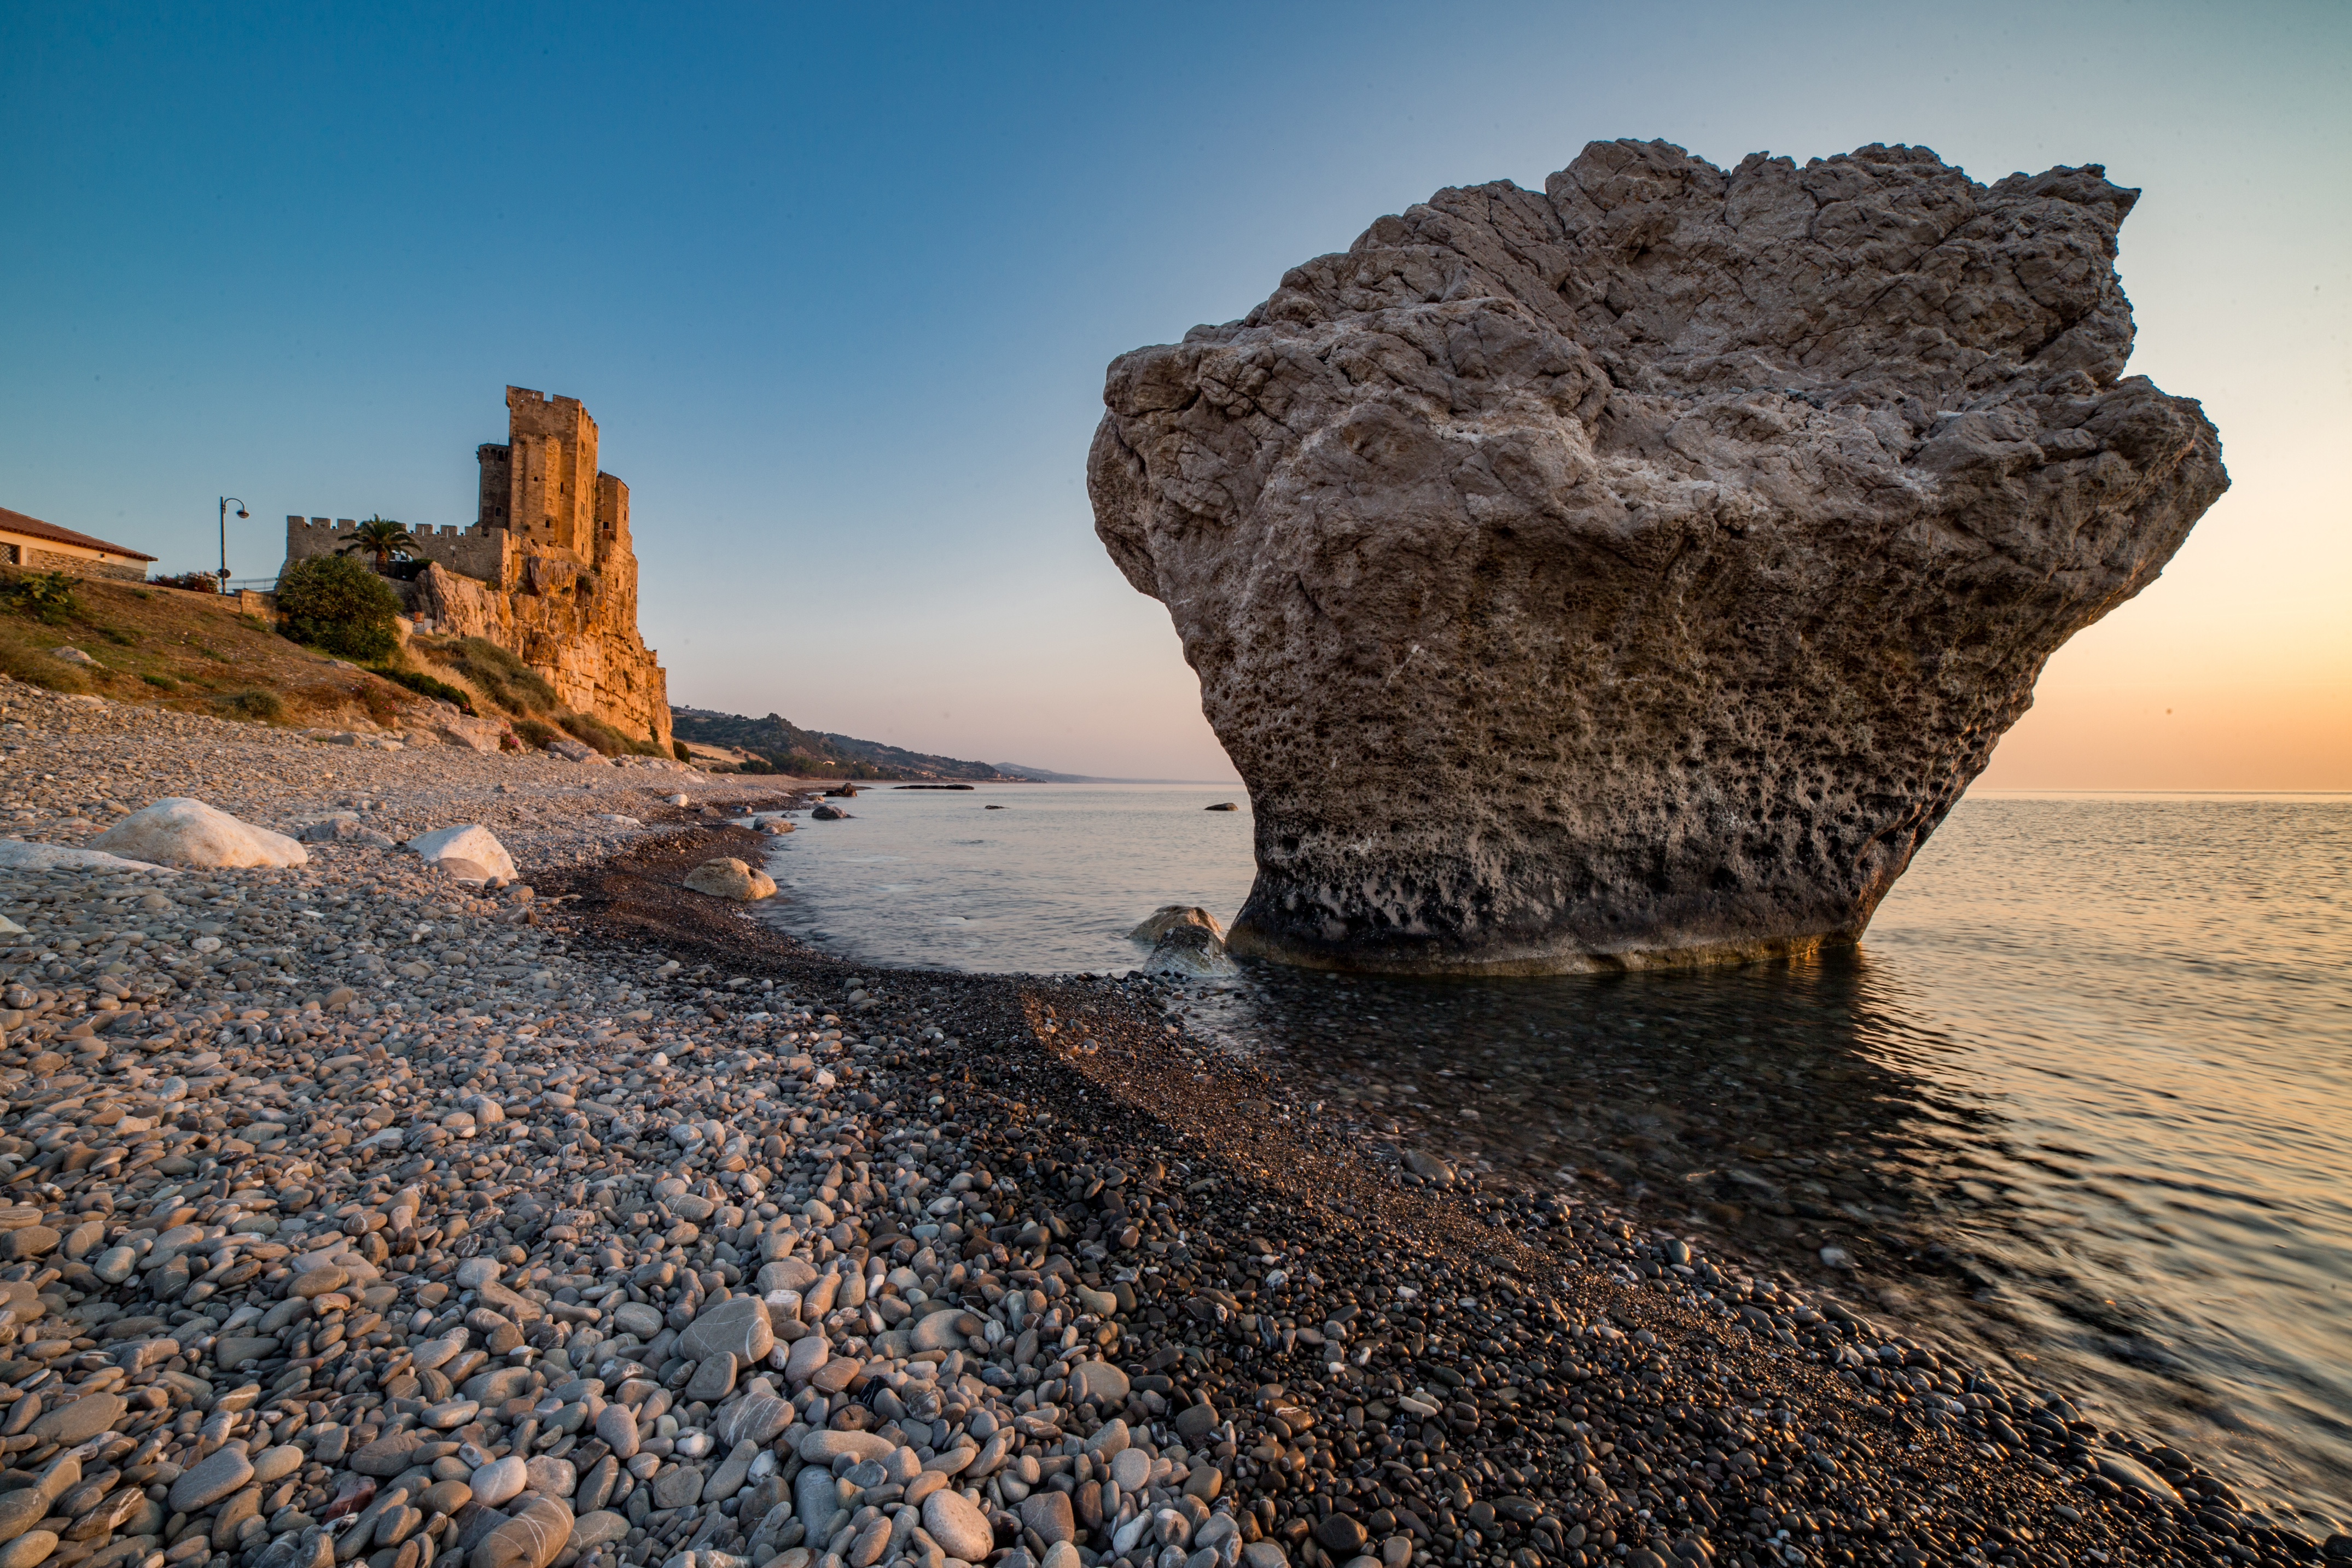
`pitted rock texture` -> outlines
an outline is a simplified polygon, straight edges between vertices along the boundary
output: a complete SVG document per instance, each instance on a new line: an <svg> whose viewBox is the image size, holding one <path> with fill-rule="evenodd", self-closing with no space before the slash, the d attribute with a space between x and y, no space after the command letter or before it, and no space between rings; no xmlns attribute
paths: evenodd
<svg viewBox="0 0 2352 1568"><path fill-rule="evenodd" d="M2091 165L1978 184L1924 149L1876 146L1806 165L1755 154L1728 173L1665 143L1596 142L1537 193L1506 183L1445 192L1297 269L1249 317L1115 361L1088 467L1098 535L1133 585L1169 606L1215 730L1254 793L1258 878L1229 938L1235 951L1344 968L1513 973L1771 956L1859 936L1876 904L2018 717L2053 651L2152 580L2226 484L2217 434L2196 403L2124 375L2133 325L2114 267L2117 226L2137 198Z"/></svg>

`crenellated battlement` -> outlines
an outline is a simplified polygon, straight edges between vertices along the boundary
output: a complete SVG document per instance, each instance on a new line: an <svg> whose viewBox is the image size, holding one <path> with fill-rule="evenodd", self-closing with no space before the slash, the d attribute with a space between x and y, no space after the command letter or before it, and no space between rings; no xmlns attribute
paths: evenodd
<svg viewBox="0 0 2352 1568"><path fill-rule="evenodd" d="M318 535L337 541L358 533L359 524L351 518L304 517L299 515L288 515L289 538L301 535ZM430 538L452 539L462 537L479 535L485 531L480 524L429 526L409 528L410 535L421 541Z"/></svg>
<svg viewBox="0 0 2352 1568"><path fill-rule="evenodd" d="M436 561L451 570L504 587L509 585L515 546L505 528L474 526L412 527L409 531L417 543L413 554L420 559ZM287 519L287 565L301 559L338 554L358 531L360 524L350 518L307 517L290 514Z"/></svg>

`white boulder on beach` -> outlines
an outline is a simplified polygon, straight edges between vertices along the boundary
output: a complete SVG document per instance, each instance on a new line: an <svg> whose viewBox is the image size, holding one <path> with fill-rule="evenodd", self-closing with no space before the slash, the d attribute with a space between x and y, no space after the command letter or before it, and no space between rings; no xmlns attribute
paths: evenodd
<svg viewBox="0 0 2352 1568"><path fill-rule="evenodd" d="M65 870L169 872L168 868L98 851L0 838L0 871L41 872Z"/></svg>
<svg viewBox="0 0 2352 1568"><path fill-rule="evenodd" d="M294 838L247 822L194 798L165 798L129 815L89 842L92 849L150 862L201 868L297 867L308 864L309 853Z"/></svg>
<svg viewBox="0 0 2352 1568"><path fill-rule="evenodd" d="M466 824L427 831L408 841L404 847L415 852L429 865L447 861L468 862L488 876L512 881L518 874L509 852L488 829L479 824Z"/></svg>

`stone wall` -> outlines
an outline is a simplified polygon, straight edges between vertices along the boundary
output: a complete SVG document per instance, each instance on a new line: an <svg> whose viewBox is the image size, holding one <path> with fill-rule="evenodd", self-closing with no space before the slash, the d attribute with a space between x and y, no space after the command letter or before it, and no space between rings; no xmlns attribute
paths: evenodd
<svg viewBox="0 0 2352 1568"><path fill-rule="evenodd" d="M143 583L146 574L146 563L136 561L110 561L25 545L7 547L12 556L8 562L30 571L61 571L79 577Z"/></svg>
<svg viewBox="0 0 2352 1568"><path fill-rule="evenodd" d="M507 529L478 525L468 528L455 526L414 528L409 530L417 542L414 554L420 559L441 563L455 571L488 581L504 581L509 574L514 547ZM337 554L358 529L354 520L288 516L286 563Z"/></svg>

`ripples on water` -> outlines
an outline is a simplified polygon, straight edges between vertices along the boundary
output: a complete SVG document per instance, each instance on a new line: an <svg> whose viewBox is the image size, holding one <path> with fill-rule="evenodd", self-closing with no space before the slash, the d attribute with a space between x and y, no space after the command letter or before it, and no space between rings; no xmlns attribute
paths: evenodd
<svg viewBox="0 0 2352 1568"><path fill-rule="evenodd" d="M1800 1279L1876 1297L1915 1333L1939 1332L2108 1409L2114 1420L2194 1444L2247 1490L2337 1527L2352 1511L2352 800L2327 799L1980 799L1964 800L1884 905L1861 952L1811 966L1544 980L1439 982L1339 977L1255 966L1242 982L1194 991L1195 1023L1235 1049L1262 1053L1312 1091L1454 1153L1630 1208L1671 1229L1748 1253ZM1217 790L1046 789L859 798L856 822L807 825L773 862L793 900L779 919L841 949L876 960L1003 970L1121 967L1137 961L1122 933L1160 902L1200 902L1225 916L1249 884L1248 815L1202 812ZM1851 1253L1855 1273L1825 1270L1822 1246Z"/></svg>

